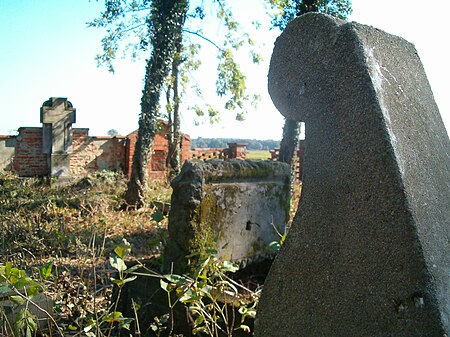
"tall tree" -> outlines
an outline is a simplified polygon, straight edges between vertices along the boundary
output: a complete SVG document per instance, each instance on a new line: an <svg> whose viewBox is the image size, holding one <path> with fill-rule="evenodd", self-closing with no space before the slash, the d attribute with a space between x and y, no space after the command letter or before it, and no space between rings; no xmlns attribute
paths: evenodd
<svg viewBox="0 0 450 337"><path fill-rule="evenodd" d="M180 106L179 83L179 68L182 61L182 37L180 36L176 43L176 53L172 63L171 79L166 92L166 100L167 98L166 106L167 110L169 131L167 136L168 138L168 153L166 161L166 166L171 168L170 173L172 177L179 173L181 164L181 148L180 117Z"/></svg>
<svg viewBox="0 0 450 337"><path fill-rule="evenodd" d="M159 106L160 96L164 82L170 71L176 49L177 40L181 39L183 25L186 17L188 6L188 0L153 0L153 6L150 19L148 23L151 37L151 42L153 47L151 56L147 64L143 93L141 101L141 111L139 122L138 136L134 154L131 176L125 198L126 202L137 207L143 206L145 202L146 186L147 184L148 166L152 151L152 143L157 131L157 117L159 114Z"/></svg>
<svg viewBox="0 0 450 337"><path fill-rule="evenodd" d="M344 19L352 12L350 0L268 0L275 11L272 15L272 25L282 30L285 28L288 23L296 17L311 12L320 12ZM292 164L295 153L298 147L299 137L299 122L286 117L283 129L282 139L280 145L279 161L285 162L289 164Z"/></svg>
<svg viewBox="0 0 450 337"><path fill-rule="evenodd" d="M243 119L246 104L251 101L245 86L245 77L235 59L234 52L243 45L253 43L247 34L238 34L239 24L234 20L231 12L226 5L226 0L210 0L209 4L217 6L217 17L226 29L226 33L221 45L204 36L201 29L188 27L186 21L204 20L205 15L205 0L192 11L188 13L188 0L105 0L105 10L100 17L89 24L93 27L106 28L107 34L102 41L103 51L97 58L99 64L105 64L113 71L113 62L124 40L132 38L126 49L131 51L132 57L136 57L140 51L151 50L151 56L147 63L144 89L141 102L141 112L139 122L138 139L134 156L132 173L125 198L128 204L139 207L143 205L147 186L147 169L152 151L152 142L157 129L157 121L162 115L159 106L161 92L166 88L167 110L170 123L169 138L172 142L168 162L177 167L180 134L179 129L179 116L182 88L188 81L188 71L198 69L200 61L192 59L198 53L199 44L186 42L185 35L189 34L214 45L218 51L218 78L216 83L218 96L227 97L224 109L236 111L236 119ZM212 120L217 120L219 110L206 103L202 106L197 104L193 108L199 116L206 115ZM195 86L197 93L201 96L201 89ZM259 61L258 57L253 54L254 61ZM259 98L255 95L253 101Z"/></svg>

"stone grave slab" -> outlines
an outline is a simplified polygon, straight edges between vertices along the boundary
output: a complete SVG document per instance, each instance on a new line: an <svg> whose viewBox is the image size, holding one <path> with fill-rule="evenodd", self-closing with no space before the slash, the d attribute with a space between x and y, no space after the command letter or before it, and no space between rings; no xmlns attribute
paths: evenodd
<svg viewBox="0 0 450 337"><path fill-rule="evenodd" d="M269 72L269 90L276 107L285 116L305 123L305 153L302 194L297 216L265 283L255 323L255 337L329 336L441 336L450 335L450 280L449 235L450 203L450 143L417 51L411 43L372 27L338 20L326 15L316 13L303 15L290 23L275 44Z"/></svg>

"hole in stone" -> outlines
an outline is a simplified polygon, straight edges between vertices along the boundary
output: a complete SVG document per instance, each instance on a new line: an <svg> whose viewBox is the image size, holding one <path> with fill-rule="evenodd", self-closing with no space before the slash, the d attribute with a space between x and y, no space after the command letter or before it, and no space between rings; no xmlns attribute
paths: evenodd
<svg viewBox="0 0 450 337"><path fill-rule="evenodd" d="M252 230L251 229L251 225L252 225L251 221L247 221L245 229L248 231Z"/></svg>

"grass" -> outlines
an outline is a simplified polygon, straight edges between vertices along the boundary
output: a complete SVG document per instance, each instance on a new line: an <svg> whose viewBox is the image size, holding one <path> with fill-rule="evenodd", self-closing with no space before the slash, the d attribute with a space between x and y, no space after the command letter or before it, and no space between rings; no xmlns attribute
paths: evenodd
<svg viewBox="0 0 450 337"><path fill-rule="evenodd" d="M126 261L157 261L161 255L163 238L167 235L167 217L161 217L160 205L169 203L171 190L165 182L153 183L148 195L148 204L153 206L136 211L123 211L121 207L123 203L122 196L127 186L124 176L110 172L100 172L95 175L86 177L68 186L58 186L42 179L30 178L24 179L8 174L0 174L0 227L2 237L0 243L0 300L2 299L4 267L7 264L24 271L34 279L41 280L45 287L45 293L54 300L54 323L46 330L41 330L38 336L117 336L117 331L108 330L108 326L117 325L119 321L104 321L105 317L111 320L111 313L115 313L113 302L113 287L112 280L116 271L109 260L110 254L122 243L124 238L131 243L132 249ZM250 288L258 289L262 281L253 279L252 271L248 276L244 270L239 281L247 280ZM0 305L0 336L11 336L7 327ZM267 159L268 151L250 151L253 159ZM52 274L42 281L42 271L50 262L52 266ZM97 329L88 330L90 334L85 334L87 328L95 322ZM106 332L98 327L107 323ZM293 190L298 196L300 186ZM292 203L294 210L297 204Z"/></svg>
<svg viewBox="0 0 450 337"><path fill-rule="evenodd" d="M158 223L152 220L153 208L137 212L125 212L121 210L121 198L126 186L124 177L110 172L103 172L93 176L86 177L69 186L61 187L47 184L44 180L32 178L23 179L7 174L0 174L0 224L2 237L0 243L0 266L10 262L15 268L26 271L29 276L39 279L39 268L53 260L53 270L51 278L45 281L46 293L53 297L55 320L64 331L65 336L78 335L89 322L97 319L109 311L113 289L110 278L114 271L108 261L110 252L126 237L133 247L130 259L151 259L159 254L158 238L160 237L160 230L166 226L166 219ZM167 188L161 188L159 193L156 188L151 191L153 199L167 201ZM2 313L0 308L0 336L7 336ZM46 331L41 336L60 336Z"/></svg>
<svg viewBox="0 0 450 337"><path fill-rule="evenodd" d="M245 158L252 160L268 160L271 156L269 151L267 150L247 150L247 157Z"/></svg>

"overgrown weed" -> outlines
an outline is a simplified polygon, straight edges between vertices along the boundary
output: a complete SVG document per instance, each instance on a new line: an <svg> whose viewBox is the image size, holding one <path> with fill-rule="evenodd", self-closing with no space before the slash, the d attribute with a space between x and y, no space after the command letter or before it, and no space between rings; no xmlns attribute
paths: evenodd
<svg viewBox="0 0 450 337"><path fill-rule="evenodd" d="M19 320L10 323L0 308L0 336L9 336L11 332L18 336L79 336L98 337L127 335L140 332L138 314L139 306L132 300L133 316L125 318L117 308L120 290L126 284L135 280L135 273L138 267L143 267L139 259L150 261L157 266L162 263L159 259L167 233L167 208L170 198L170 189L167 184L157 183L151 189L147 199L150 207L142 211L122 211L121 206L126 184L123 176L110 172L100 172L66 186L58 186L42 179L34 178L22 179L9 174L0 174L0 221L2 229L2 239L0 249L0 300L15 298L22 311ZM203 336L233 336L236 331L249 332L259 292L259 284L253 289L245 287L243 283L227 275L238 270L237 265L216 259L213 253L201 259L191 275L160 274L154 270L147 269L151 276L159 278L162 290L168 293L167 314L154 318L154 323L148 327L158 336L173 335L173 308L176 302L182 303L191 313L193 333ZM27 311L37 293L42 293L51 298L53 304L52 315L47 315L47 328L35 326L35 313ZM29 293L29 285L40 288L38 292ZM118 297L113 296L113 284L119 289ZM134 265L128 269L125 261L131 261ZM17 274L17 278L10 278L12 269ZM135 328L130 330L132 321Z"/></svg>
<svg viewBox="0 0 450 337"><path fill-rule="evenodd" d="M84 178L70 185L60 186L41 178L20 178L10 174L0 174L0 223L2 237L0 243L0 266L9 263L19 270L26 272L27 276L36 279L40 278L37 270L52 259L54 267L51 280L45 280L45 290L55 301L55 319L64 330L64 335L80 335L87 324L109 310L112 291L111 277L114 271L107 261L109 252L126 236L136 249L129 258L149 258L158 253L158 249L152 244L160 234L158 228L165 225L165 218L158 224L151 218L152 208L145 212L125 212L119 209L122 203L121 197L126 187L125 178L120 174L105 171ZM161 200L168 200L171 196L165 196L169 188L159 190L153 189L155 195L159 193Z"/></svg>

